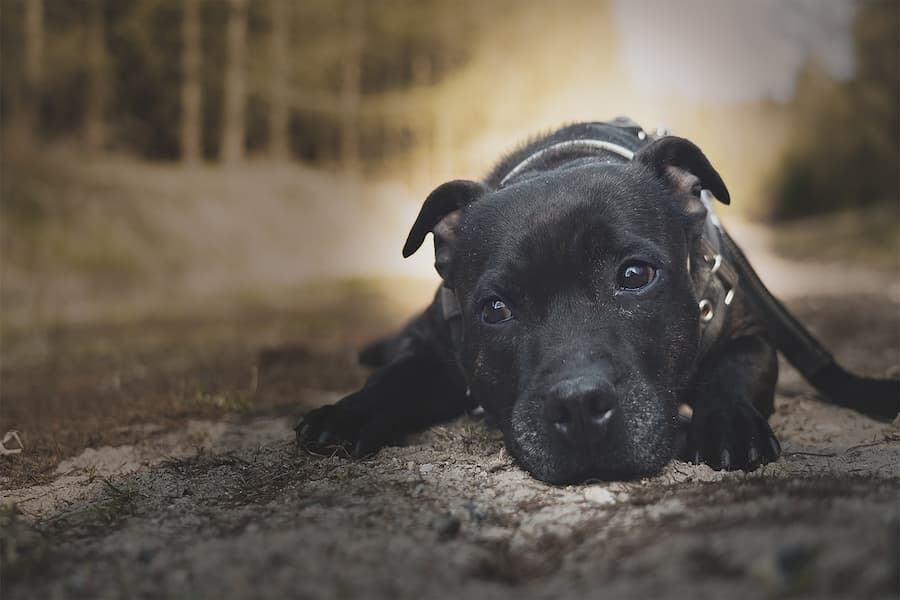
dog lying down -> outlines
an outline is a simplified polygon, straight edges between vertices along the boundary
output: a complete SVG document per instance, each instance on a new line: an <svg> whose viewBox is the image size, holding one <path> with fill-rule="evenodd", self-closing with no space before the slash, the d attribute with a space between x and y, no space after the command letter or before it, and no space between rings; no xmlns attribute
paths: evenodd
<svg viewBox="0 0 900 600"><path fill-rule="evenodd" d="M830 401L878 419L894 419L900 400L900 382L861 378L844 371L767 290L715 216L710 201L731 202L724 182L696 144L676 136L654 137L627 119L570 125L531 142L503 159L482 182L457 180L440 185L426 199L402 250L406 258L433 232L436 268L443 282L430 305L399 332L362 350L361 361L375 369L362 389L331 405L308 412L296 426L299 443L314 446L343 445L359 458L410 434L482 406L488 421L501 429L508 452L536 478L559 484L595 479L630 479L654 474L676 457L726 470L752 470L779 457L780 445L769 426L777 375L776 348ZM678 414L682 403L692 408L691 418Z"/></svg>

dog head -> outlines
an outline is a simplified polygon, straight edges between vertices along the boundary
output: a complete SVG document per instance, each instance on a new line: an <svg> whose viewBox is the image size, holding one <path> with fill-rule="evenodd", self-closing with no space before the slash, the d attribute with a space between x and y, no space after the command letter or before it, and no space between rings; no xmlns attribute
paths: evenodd
<svg viewBox="0 0 900 600"><path fill-rule="evenodd" d="M687 140L668 136L643 147L631 162L611 164L588 160L575 161L531 175L495 190L473 181L452 181L437 188L427 199L403 249L405 257L416 251L429 231L434 233L437 270L447 287L455 292L461 311L459 356L473 395L499 423L509 452L537 478L554 483L641 477L656 472L673 458L678 396L693 375L699 340L699 309L687 262L707 215L699 194L704 187L725 203L729 195L721 179L700 150Z"/></svg>

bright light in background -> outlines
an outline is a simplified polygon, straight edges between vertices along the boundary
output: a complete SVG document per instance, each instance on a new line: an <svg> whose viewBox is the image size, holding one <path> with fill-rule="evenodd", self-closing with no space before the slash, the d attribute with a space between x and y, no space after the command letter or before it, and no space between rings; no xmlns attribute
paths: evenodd
<svg viewBox="0 0 900 600"><path fill-rule="evenodd" d="M854 62L852 27L855 10L853 3L843 0L678 0L614 0L613 16L621 41L621 59L630 80L641 93L681 97L686 100L702 102L735 102L769 99L786 102L791 96L798 75L810 57L834 79L845 80L853 74Z"/></svg>
<svg viewBox="0 0 900 600"><path fill-rule="evenodd" d="M607 3L586 0L565 4L566 10L539 3L510 15L495 33L478 43L470 63L441 82L435 94L436 111L455 145L448 166L441 171L430 170L427 152L421 166L411 167L428 181L405 209L412 215L429 190L447 178L478 178L501 156L531 136L576 121L602 120L625 114L650 129L661 123L701 145L725 178L737 201L733 210L750 212L766 203L765 183L789 140L792 99L800 73L813 63L832 79L845 80L854 75L856 5L850 0L616 0ZM383 268L410 270L412 266L392 258ZM430 273L430 263L416 262L421 273ZM781 106L765 106L765 100L775 100Z"/></svg>
<svg viewBox="0 0 900 600"><path fill-rule="evenodd" d="M510 2L465 2L466 10L446 12L438 1L418 3L434 29L411 17L412 4L399 3L368 13L365 37L374 51L361 56L340 49L357 38L328 3L301 3L307 12L294 14L291 60L305 66L290 78L289 127L263 118L276 77L267 69L251 69L252 117L243 124L252 143L245 163L221 168L218 162L176 165L142 160L72 160L63 145L54 161L38 155L29 170L12 169L26 199L34 196L39 206L96 206L100 217L69 224L66 210L48 213L46 228L62 240L57 243L19 227L10 228L25 241L15 263L24 298L47 296L46 286L58 284L60 304L72 304L69 277L77 280L86 298L105 293L116 302L128 285L137 298L159 277L168 295L177 285L198 296L228 289L268 290L321 278L390 275L436 280L430 239L411 259L402 259L400 249L426 195L445 180L482 178L501 157L531 137L569 123L627 115L651 130L660 122L700 145L727 183L735 202L720 214L725 218L767 216L775 204L776 184L794 171L784 170L786 152L810 137L805 127L830 110L849 112L836 134L856 145L845 148L892 147L892 135L869 134L873 130L890 130L897 98L890 77L896 56L894 4L848 0L568 0L514 4ZM67 115L31 133L48 143L79 131L86 114L105 115L107 131L126 131L145 159L163 148L175 160L179 136L177 107L181 80L178 70L147 71L161 110L144 110L147 103L127 94L115 101L122 111L65 112L59 99L83 93L70 76L69 43L86 25L75 13L66 13L63 28L47 28L44 101L58 107L41 113ZM134 10L114 11L116 39L131 40L150 64L178 64L179 45L149 47L141 41L149 33L123 25L153 3L136 2ZM210 55L201 87L216 107L225 79ZM286 128L296 145L290 161L265 159L276 148L269 130ZM97 68L97 81L114 74L120 92L146 83L128 69ZM385 81L371 89L344 79L319 76L354 60L364 82ZM273 32L261 26L248 39L255 60L266 55ZM206 143L225 126L214 110L202 121ZM203 24L209 39L225 38L224 22ZM180 23L181 12L167 14L154 37ZM307 40L321 18L329 29ZM102 289L92 282L103 276L116 284ZM121 273L129 269L143 274L125 282ZM164 124L160 140L145 133ZM111 52L109 64L128 64ZM15 82L15 71L3 69L4 76Z"/></svg>

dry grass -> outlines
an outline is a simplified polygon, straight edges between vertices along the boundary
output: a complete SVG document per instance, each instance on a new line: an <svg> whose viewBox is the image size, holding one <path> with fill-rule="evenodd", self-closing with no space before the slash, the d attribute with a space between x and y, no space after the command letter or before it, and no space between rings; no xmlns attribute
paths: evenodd
<svg viewBox="0 0 900 600"><path fill-rule="evenodd" d="M146 434L133 425L150 422L168 429L190 418L245 418L261 414L297 414L324 394L345 392L360 384L366 374L355 362L355 348L368 339L397 326L404 317L391 307L384 289L375 282L369 287L358 281L328 288L318 283L310 298L331 297L332 303L307 302L289 310L258 305L224 313L108 325L57 327L46 345L35 345L35 338L25 333L5 337L2 353L3 401L0 405L0 429L18 429L28 450L16 456L0 457L0 473L8 486L33 485L50 480L56 463L86 447L131 444ZM315 345L299 344L298 340L316 340Z"/></svg>

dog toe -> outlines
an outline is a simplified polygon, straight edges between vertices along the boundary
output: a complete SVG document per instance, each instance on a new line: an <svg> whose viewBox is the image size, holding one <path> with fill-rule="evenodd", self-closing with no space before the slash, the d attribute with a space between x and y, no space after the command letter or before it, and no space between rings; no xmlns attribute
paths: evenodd
<svg viewBox="0 0 900 600"><path fill-rule="evenodd" d="M780 446L766 421L752 406L740 404L720 408L707 414L696 414L690 437L690 447L687 453L694 463L702 462L717 470L739 470L752 471L760 466L776 460L780 453Z"/></svg>
<svg viewBox="0 0 900 600"><path fill-rule="evenodd" d="M339 443L341 441L339 437L333 433L329 431L323 431L316 440L317 445L331 445Z"/></svg>
<svg viewBox="0 0 900 600"><path fill-rule="evenodd" d="M733 468L747 471L751 471L776 459L778 453L772 453L772 442L774 435L765 419L752 407L745 405L737 405L732 412L732 423L736 435L733 441L737 460L733 460Z"/></svg>
<svg viewBox="0 0 900 600"><path fill-rule="evenodd" d="M758 465L760 460L760 455L758 450L755 445L750 445L747 456L748 465L753 466Z"/></svg>
<svg viewBox="0 0 900 600"><path fill-rule="evenodd" d="M374 454L384 445L383 436L379 434L382 428L374 426L381 422L378 417L364 410L365 404L359 402L357 395L352 395L336 404L324 406L313 410L302 417L295 427L298 443L304 447L314 451L320 451L327 448L342 447L354 458L360 458Z"/></svg>
<svg viewBox="0 0 900 600"><path fill-rule="evenodd" d="M748 455L748 470L752 470L758 467L777 460L780 455L780 446L766 419L754 409L748 408L748 430L755 432L750 441Z"/></svg>
<svg viewBox="0 0 900 600"><path fill-rule="evenodd" d="M351 456L358 459L373 455L381 448L382 444L372 439L363 438L357 441L352 450Z"/></svg>
<svg viewBox="0 0 900 600"><path fill-rule="evenodd" d="M782 451L781 446L779 442L775 436L770 432L768 440L769 450L770 450L769 455L771 458L771 460L775 460L780 457Z"/></svg>
<svg viewBox="0 0 900 600"><path fill-rule="evenodd" d="M355 442L353 418L338 405L329 405L310 411L300 420L295 428L298 443L311 448L320 448L324 446L351 444Z"/></svg>
<svg viewBox="0 0 900 600"><path fill-rule="evenodd" d="M717 470L730 470L733 464L734 452L733 444L735 435L730 419L721 410L707 416L698 432L698 440L702 440L702 452L703 462Z"/></svg>
<svg viewBox="0 0 900 600"><path fill-rule="evenodd" d="M731 454L728 449L723 449L719 455L719 467L723 470L731 470L732 467Z"/></svg>

